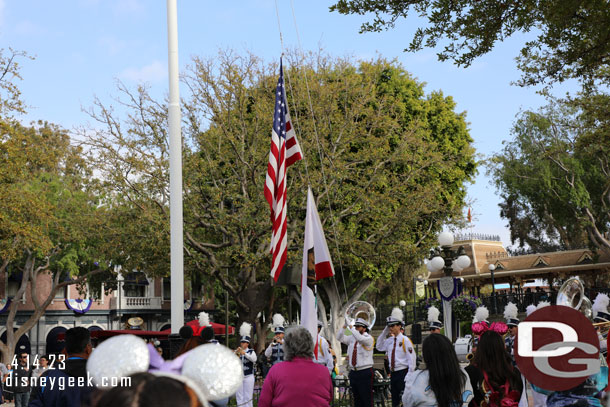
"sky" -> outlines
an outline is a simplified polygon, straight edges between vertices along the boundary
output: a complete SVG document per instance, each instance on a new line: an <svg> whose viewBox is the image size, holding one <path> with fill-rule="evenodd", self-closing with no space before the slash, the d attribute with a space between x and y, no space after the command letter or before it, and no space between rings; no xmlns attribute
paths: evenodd
<svg viewBox="0 0 610 407"><path fill-rule="evenodd" d="M331 55L371 59L379 55L388 59L397 59L418 80L426 83L426 91L441 90L455 99L458 112L466 111L471 137L481 160L502 149L502 141L511 139L511 126L519 111L541 107L546 101L532 89L510 85L520 77L514 59L526 38L521 35L497 45L491 53L478 59L467 69L456 67L450 62L438 62L434 50L426 49L417 53L404 52L419 21L415 18L400 21L394 29L380 33L358 34L359 28L367 17L342 15L328 11L333 0L244 0L238 1L178 0L178 20L179 62L182 72L194 56L212 57L221 49L230 48L239 53L252 52L267 61L277 60L282 52L278 19L285 47L316 51L320 46ZM23 82L18 83L24 101L29 105L28 114L20 119L25 123L40 119L58 124L67 129L86 124L90 121L82 110L91 107L96 96L104 103L112 103L117 79L132 88L142 83L148 84L153 94L164 96L168 91L166 2L161 0L67 0L54 2L46 0L0 0L0 48L11 48L29 53L35 60L21 60ZM475 183L468 186L468 198L472 203L472 232L499 235L505 246L511 244L506 222L500 218L498 193L481 167Z"/></svg>

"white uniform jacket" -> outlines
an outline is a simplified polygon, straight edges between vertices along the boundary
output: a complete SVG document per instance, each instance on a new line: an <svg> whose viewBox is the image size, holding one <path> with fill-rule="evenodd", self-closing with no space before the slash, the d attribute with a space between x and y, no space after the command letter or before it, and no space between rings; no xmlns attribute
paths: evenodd
<svg viewBox="0 0 610 407"><path fill-rule="evenodd" d="M373 355L374 339L369 333L360 334L353 326L350 330L352 334L351 336L345 336L343 330L340 330L337 336L337 339L348 346L347 354L349 370L361 370L373 367ZM357 343L357 357L356 366L353 366L352 361L353 350L356 343Z"/></svg>
<svg viewBox="0 0 610 407"><path fill-rule="evenodd" d="M318 364L325 365L328 369L331 374L334 367L333 357L330 351L328 341L318 333L317 337L317 341L318 353L316 358L315 352L314 353L313 361ZM315 351L315 346L313 350Z"/></svg>
<svg viewBox="0 0 610 407"><path fill-rule="evenodd" d="M410 373L415 370L416 357L413 344L409 338L401 333L397 334L396 341L394 336L388 336L389 332L387 325L378 338L376 347L380 351L385 351L391 366L392 354L394 352L395 365L394 366L394 372L408 368Z"/></svg>

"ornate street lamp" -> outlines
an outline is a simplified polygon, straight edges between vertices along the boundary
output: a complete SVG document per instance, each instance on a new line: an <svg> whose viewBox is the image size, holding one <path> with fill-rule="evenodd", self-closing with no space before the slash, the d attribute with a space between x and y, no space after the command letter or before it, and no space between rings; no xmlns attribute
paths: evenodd
<svg viewBox="0 0 610 407"><path fill-rule="evenodd" d="M459 272L468 267L471 263L470 257L466 255L466 252L463 246L453 249L454 237L450 232L441 232L438 238L439 247L432 249L427 264L427 269L431 272L436 272L443 270L445 277L440 278L438 287L440 292L443 305L443 315L445 328L445 332L448 338L452 339L452 330L451 301L457 294L457 285L456 280L451 276L455 272Z"/></svg>
<svg viewBox="0 0 610 407"><path fill-rule="evenodd" d="M452 249L454 238L450 232L442 232L437 239L441 248L435 248L431 250L429 260L427 264L428 270L432 272L443 270L446 276L451 276L453 272L459 272L469 266L471 262L470 257L467 256L464 247L460 246L457 250Z"/></svg>

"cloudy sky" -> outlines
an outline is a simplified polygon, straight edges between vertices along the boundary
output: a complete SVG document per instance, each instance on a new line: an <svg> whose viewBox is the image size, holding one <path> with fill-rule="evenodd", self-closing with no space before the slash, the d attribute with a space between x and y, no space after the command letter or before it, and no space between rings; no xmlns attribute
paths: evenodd
<svg viewBox="0 0 610 407"><path fill-rule="evenodd" d="M193 56L214 56L218 49L230 47L238 52L250 51L270 61L279 57L281 50L277 13L285 47L300 47L304 50L317 50L320 46L333 55L372 58L378 54L389 59L395 58L419 80L425 82L427 92L439 89L456 100L459 111L466 111L476 149L482 158L500 150L502 141L510 138L511 125L518 111L539 107L544 101L532 88L524 89L509 84L520 77L513 60L525 38L520 36L497 46L491 54L479 59L468 69L457 68L449 62L438 62L433 49L414 54L404 53L418 20L401 21L394 30L376 34L357 34L363 17L341 15L327 11L333 0L242 0L238 1L178 0L179 44L180 65L183 69ZM117 78L130 87L144 82L150 86L154 94L163 95L167 93L167 30L165 1L131 0L67 0L59 2L44 0L0 0L0 47L27 51L35 60L21 60L23 81L19 84L24 99L30 107L28 115L21 118L24 122L41 119L57 123L69 129L88 121L81 109L91 106L94 96L108 103L117 92L115 86ZM468 187L474 219L472 230L480 233L499 234L505 245L509 244L509 233L499 215L497 193L481 169L475 184Z"/></svg>

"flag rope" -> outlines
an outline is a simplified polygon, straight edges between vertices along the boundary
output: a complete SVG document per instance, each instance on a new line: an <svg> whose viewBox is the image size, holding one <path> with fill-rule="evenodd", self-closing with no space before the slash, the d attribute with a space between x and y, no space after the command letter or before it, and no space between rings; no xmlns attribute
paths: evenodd
<svg viewBox="0 0 610 407"><path fill-rule="evenodd" d="M308 102L313 121L314 134L316 138L317 149L320 161L320 165L322 177L325 187L325 192L327 197L331 218L336 250L339 263L339 269L341 273L345 295L345 301L350 300L347 292L345 276L344 276L340 251L338 246L337 239L336 223L330 199L330 195L328 189L328 184L325 171L324 170L323 157L321 149L321 145L317 129L317 124L311 99L310 89L308 83L306 71L303 74L307 92ZM294 5L293 0L290 1L291 9L300 53L303 54L299 31L294 10ZM340 298L341 295L336 282L336 278L332 278L338 295Z"/></svg>
<svg viewBox="0 0 610 407"><path fill-rule="evenodd" d="M342 278L346 302L349 298L347 291L345 277L343 271L341 256L337 241L337 236L336 225L328 191L328 183L324 169L320 144L316 121L311 100L311 96L306 73L304 71L304 76L307 92L309 106L312 116L314 127L314 133L316 137L318 153L321 165L321 171L326 191L331 217L333 220L332 224L336 250L339 262L339 268ZM281 48L283 56L285 49L277 0L275 0L276 17L277 17ZM294 24L300 53L302 54L302 48L294 10L294 6L291 0L291 6ZM305 166L307 183L310 187L310 179L307 162L307 156L303 153L303 161ZM292 110L295 116L294 121L296 128L299 121L298 109L294 107L294 100L291 100ZM288 69L285 73L287 79L291 94L294 94L291 77ZM336 277L332 279L338 296L341 298L341 294L336 281Z"/></svg>

